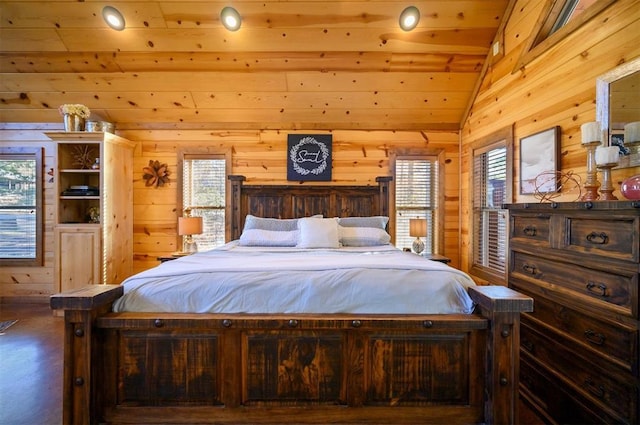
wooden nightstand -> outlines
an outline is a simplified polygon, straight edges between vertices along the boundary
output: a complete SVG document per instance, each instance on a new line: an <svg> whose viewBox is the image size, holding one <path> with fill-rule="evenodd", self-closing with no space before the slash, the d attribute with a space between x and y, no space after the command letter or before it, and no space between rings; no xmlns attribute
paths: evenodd
<svg viewBox="0 0 640 425"><path fill-rule="evenodd" d="M425 254L421 256L426 259L441 262L447 264L451 262L451 259L447 257L437 254Z"/></svg>
<svg viewBox="0 0 640 425"><path fill-rule="evenodd" d="M180 258L189 255L191 255L187 253L173 253L173 254L162 256L158 256L156 259L162 263Z"/></svg>

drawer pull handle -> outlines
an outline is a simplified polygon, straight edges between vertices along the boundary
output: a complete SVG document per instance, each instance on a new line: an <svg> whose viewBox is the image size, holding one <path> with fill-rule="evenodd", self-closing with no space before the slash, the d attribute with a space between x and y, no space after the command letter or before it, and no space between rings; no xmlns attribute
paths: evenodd
<svg viewBox="0 0 640 425"><path fill-rule="evenodd" d="M589 281L586 286L587 291L588 291L596 295L603 297L607 297L607 286L603 283L597 283L590 281Z"/></svg>
<svg viewBox="0 0 640 425"><path fill-rule="evenodd" d="M529 273L527 274L535 275L537 274L536 267L528 264L523 264L522 268L524 272Z"/></svg>
<svg viewBox="0 0 640 425"><path fill-rule="evenodd" d="M586 236L587 241L593 244L597 244L602 245L606 244L608 241L608 235L604 232L596 233L598 232L591 232L590 234Z"/></svg>
<svg viewBox="0 0 640 425"><path fill-rule="evenodd" d="M606 338L603 334L594 332L593 330L589 329L584 332L585 339L590 343L601 346L604 344Z"/></svg>
<svg viewBox="0 0 640 425"><path fill-rule="evenodd" d="M593 381L591 377L589 377L585 380L584 385L589 392L595 396L601 399L604 399L605 393L605 389L603 385L602 384L598 385L596 385Z"/></svg>
<svg viewBox="0 0 640 425"><path fill-rule="evenodd" d="M536 235L537 231L537 230L535 226L527 226L523 229L523 233L527 236L531 236L532 237Z"/></svg>

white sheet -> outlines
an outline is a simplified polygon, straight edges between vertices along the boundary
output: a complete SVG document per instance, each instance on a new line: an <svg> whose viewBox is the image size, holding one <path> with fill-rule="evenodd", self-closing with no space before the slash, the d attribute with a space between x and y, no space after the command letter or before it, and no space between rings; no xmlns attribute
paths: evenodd
<svg viewBox="0 0 640 425"><path fill-rule="evenodd" d="M233 241L219 248L170 261L128 278L123 284L125 288L124 295L114 303L114 311L163 312L260 313L357 313L380 314L432 314L471 313L474 306L467 293L467 288L476 284L467 274L439 262L431 261L397 249L393 246L328 249L270 248L244 247Z"/></svg>

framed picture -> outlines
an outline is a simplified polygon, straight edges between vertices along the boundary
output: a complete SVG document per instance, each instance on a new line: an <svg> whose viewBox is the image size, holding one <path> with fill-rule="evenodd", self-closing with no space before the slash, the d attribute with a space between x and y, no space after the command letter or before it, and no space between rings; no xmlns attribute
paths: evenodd
<svg viewBox="0 0 640 425"><path fill-rule="evenodd" d="M328 134L318 135L288 134L287 180L298 181L330 181L332 177L332 135Z"/></svg>
<svg viewBox="0 0 640 425"><path fill-rule="evenodd" d="M558 191L558 186L557 172L559 169L559 150L560 128L558 125L549 129L520 139L520 194L548 193Z"/></svg>

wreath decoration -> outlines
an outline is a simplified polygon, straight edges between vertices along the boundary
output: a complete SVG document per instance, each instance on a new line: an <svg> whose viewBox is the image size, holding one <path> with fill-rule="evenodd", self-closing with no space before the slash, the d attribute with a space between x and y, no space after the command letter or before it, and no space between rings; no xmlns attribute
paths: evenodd
<svg viewBox="0 0 640 425"><path fill-rule="evenodd" d="M170 182L169 175L171 174L166 163L162 165L159 161L150 160L148 166L143 167L143 178L145 181L145 186L149 187L153 186L157 188L158 187L166 185L164 184Z"/></svg>
<svg viewBox="0 0 640 425"><path fill-rule="evenodd" d="M324 143L318 142L314 137L303 137L296 145L292 147L289 154L295 171L301 175L306 175L310 174L319 175L327 168L327 159L329 155L329 151L327 147ZM312 144L317 145L322 153L322 161L319 166L313 169L309 170L300 166L299 163L300 161L298 156L299 148L306 144Z"/></svg>

